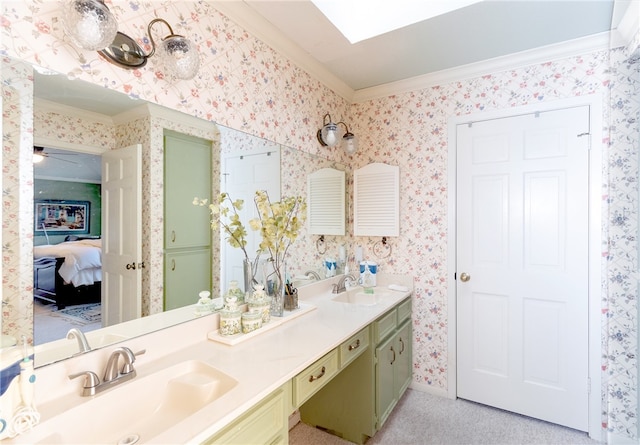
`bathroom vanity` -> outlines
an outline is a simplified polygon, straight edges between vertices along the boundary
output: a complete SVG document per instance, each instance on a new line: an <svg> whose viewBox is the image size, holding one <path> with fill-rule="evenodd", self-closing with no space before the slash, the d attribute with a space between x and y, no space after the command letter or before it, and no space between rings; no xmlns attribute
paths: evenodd
<svg viewBox="0 0 640 445"><path fill-rule="evenodd" d="M329 429L350 440L361 443L380 428L411 380L411 277L381 275L372 300L355 299L351 303L331 292L333 282L328 280L300 288L300 301L316 306L314 310L241 343L229 345L209 340L207 335L217 328L217 313L155 333L130 339L120 344L134 351L147 350L135 360L137 376L132 380L93 397L82 397L82 381L67 378L71 374L87 371L101 373L114 346L80 355L71 359L37 369L36 404L42 416L40 423L31 431L15 438L7 443L118 443L125 440L129 443L288 443L288 416L297 409L301 410L303 421ZM406 285L407 291L389 290L387 284ZM127 410L138 414L127 417L116 413ZM353 420L353 428L346 428L346 419ZM225 390L216 389L218 378ZM185 392L193 394L188 398L180 398ZM362 290L357 288L349 292L354 295Z"/></svg>

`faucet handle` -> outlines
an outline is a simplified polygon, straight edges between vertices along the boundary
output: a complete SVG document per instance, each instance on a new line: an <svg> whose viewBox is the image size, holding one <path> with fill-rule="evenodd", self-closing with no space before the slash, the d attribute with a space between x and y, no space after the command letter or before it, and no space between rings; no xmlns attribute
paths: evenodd
<svg viewBox="0 0 640 445"><path fill-rule="evenodd" d="M71 374L69 377L69 380L76 379L74 378L85 376L84 381L82 388L86 390L94 388L100 384L100 380L95 372L89 371L82 371L84 372L79 372L75 374Z"/></svg>
<svg viewBox="0 0 640 445"><path fill-rule="evenodd" d="M122 368L121 373L122 374L127 374L133 371L134 371L133 364L135 361L135 357L136 357L145 353L147 349L144 349L137 352L133 353L132 354L132 360L130 361L125 361Z"/></svg>

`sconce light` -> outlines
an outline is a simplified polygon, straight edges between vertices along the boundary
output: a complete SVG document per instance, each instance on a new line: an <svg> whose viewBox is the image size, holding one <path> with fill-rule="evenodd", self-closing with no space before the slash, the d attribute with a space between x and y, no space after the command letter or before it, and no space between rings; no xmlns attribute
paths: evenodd
<svg viewBox="0 0 640 445"><path fill-rule="evenodd" d="M128 69L142 68L156 52L162 64L170 74L180 79L189 80L197 74L199 66L199 55L193 43L181 35L175 34L167 21L161 18L157 18L151 21L148 26L148 33L152 48L149 54L145 54L143 50L134 39L121 32L117 32L117 25L113 16L102 0L69 0L66 5L65 12L63 17L65 30L75 44L84 49L95 50L110 63ZM158 22L163 23L170 31L157 46L152 34L152 27Z"/></svg>
<svg viewBox="0 0 640 445"><path fill-rule="evenodd" d="M353 155L358 150L358 142L356 136L350 132L347 125L342 121L335 123L332 122L330 114L327 113L323 118L323 127L317 131L317 138L322 146L326 146L333 147L342 142L344 151L349 155ZM344 126L345 131L343 134L340 125Z"/></svg>

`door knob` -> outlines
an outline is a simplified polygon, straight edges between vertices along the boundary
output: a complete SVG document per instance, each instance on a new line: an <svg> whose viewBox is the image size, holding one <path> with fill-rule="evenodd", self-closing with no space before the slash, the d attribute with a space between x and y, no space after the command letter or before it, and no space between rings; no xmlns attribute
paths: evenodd
<svg viewBox="0 0 640 445"><path fill-rule="evenodd" d="M460 278L461 281L464 282L468 282L470 279L471 278L469 274L465 273L461 273Z"/></svg>
<svg viewBox="0 0 640 445"><path fill-rule="evenodd" d="M135 270L136 268L136 263L134 262L132 263L126 264L126 269L129 270Z"/></svg>

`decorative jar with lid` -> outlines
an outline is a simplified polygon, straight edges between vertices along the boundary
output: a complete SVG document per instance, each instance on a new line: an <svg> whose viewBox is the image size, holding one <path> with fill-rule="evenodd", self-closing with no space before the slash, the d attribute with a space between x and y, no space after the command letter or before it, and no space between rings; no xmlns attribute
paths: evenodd
<svg viewBox="0 0 640 445"><path fill-rule="evenodd" d="M225 297L236 297L237 299L237 304L241 304L245 303L245 295L243 291L238 287L238 281L232 279L229 283L229 287L225 295Z"/></svg>
<svg viewBox="0 0 640 445"><path fill-rule="evenodd" d="M248 302L249 310L258 312L262 314L262 323L264 324L269 323L270 319L270 314L271 298L267 295L263 285L257 283L254 287L254 291L251 296Z"/></svg>
<svg viewBox="0 0 640 445"><path fill-rule="evenodd" d="M220 335L227 336L238 334L241 332L241 312L237 305L237 297L226 297L225 307L220 311L219 330Z"/></svg>

